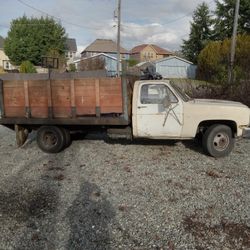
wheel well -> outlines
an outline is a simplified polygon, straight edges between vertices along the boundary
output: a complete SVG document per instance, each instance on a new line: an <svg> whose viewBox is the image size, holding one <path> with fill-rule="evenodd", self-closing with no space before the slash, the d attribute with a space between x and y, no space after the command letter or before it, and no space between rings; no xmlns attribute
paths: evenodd
<svg viewBox="0 0 250 250"><path fill-rule="evenodd" d="M201 133L203 134L206 130L206 129L212 125L216 124L225 125L229 126L231 129L234 137L237 133L237 125L235 121L227 120L206 120L208 121L203 121L198 125L197 134Z"/></svg>

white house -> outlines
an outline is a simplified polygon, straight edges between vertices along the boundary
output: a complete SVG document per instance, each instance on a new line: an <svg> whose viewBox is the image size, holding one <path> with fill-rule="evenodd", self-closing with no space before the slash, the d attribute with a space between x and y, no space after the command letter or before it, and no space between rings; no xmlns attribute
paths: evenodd
<svg viewBox="0 0 250 250"><path fill-rule="evenodd" d="M4 40L0 35L0 67L2 67L5 71L17 69L10 63L10 61L8 57L5 53L3 48L4 46Z"/></svg>
<svg viewBox="0 0 250 250"><path fill-rule="evenodd" d="M75 58L76 60L77 47L76 40L73 38L67 38L66 41L66 50L65 55L67 59L67 65L74 63Z"/></svg>

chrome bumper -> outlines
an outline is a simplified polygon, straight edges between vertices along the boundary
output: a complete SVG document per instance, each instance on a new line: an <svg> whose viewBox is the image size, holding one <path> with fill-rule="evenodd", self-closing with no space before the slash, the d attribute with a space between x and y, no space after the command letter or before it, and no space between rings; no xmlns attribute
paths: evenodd
<svg viewBox="0 0 250 250"><path fill-rule="evenodd" d="M249 138L250 140L250 127L246 128L243 129L243 135L242 133L243 138Z"/></svg>

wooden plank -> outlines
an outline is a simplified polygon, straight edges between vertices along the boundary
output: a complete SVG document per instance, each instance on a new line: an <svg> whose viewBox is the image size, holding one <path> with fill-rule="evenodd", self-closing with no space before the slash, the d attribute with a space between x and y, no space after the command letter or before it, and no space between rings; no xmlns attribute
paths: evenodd
<svg viewBox="0 0 250 250"><path fill-rule="evenodd" d="M51 83L52 91L52 95L53 113L53 117L63 118L67 118L71 117L71 101L70 99L71 97L70 81L57 80L53 80Z"/></svg>
<svg viewBox="0 0 250 250"><path fill-rule="evenodd" d="M95 107L96 101L95 97L93 96L76 96L76 104L77 108L79 106L91 106Z"/></svg>
<svg viewBox="0 0 250 250"><path fill-rule="evenodd" d="M30 92L29 99L31 111L31 116L35 118L44 118L48 117L48 104L47 87L46 82L39 80L40 81L35 80L37 81L29 81L29 94Z"/></svg>
<svg viewBox="0 0 250 250"><path fill-rule="evenodd" d="M108 97L103 97L102 95L101 100L101 107L103 106L107 106L112 107L112 106L116 107L118 106L122 107L122 102L121 97L117 96L111 96L111 95L107 98Z"/></svg>
<svg viewBox="0 0 250 250"><path fill-rule="evenodd" d="M18 107L17 105L16 107L10 106L5 106L5 117L25 117L25 113L24 106ZM27 119L26 117L25 119Z"/></svg>
<svg viewBox="0 0 250 250"><path fill-rule="evenodd" d="M95 82L95 90L96 104L95 102L96 116L99 117L100 117L101 113L100 102L100 83L99 79L96 79Z"/></svg>
<svg viewBox="0 0 250 250"><path fill-rule="evenodd" d="M93 86L83 86L75 85L75 94L78 95L93 95L93 91L95 91L95 86L93 83Z"/></svg>
<svg viewBox="0 0 250 250"><path fill-rule="evenodd" d="M111 107L107 106L102 106L102 114L104 114L117 113L122 114L123 108L122 110L121 106L116 107L114 106Z"/></svg>
<svg viewBox="0 0 250 250"><path fill-rule="evenodd" d="M5 89L9 88L13 89L14 88L19 88L23 86L23 82L25 81L22 81L18 80L20 81L14 80L12 81L4 81L5 85L4 83L4 88L7 88Z"/></svg>
<svg viewBox="0 0 250 250"><path fill-rule="evenodd" d="M18 107L23 106L23 107L25 106L24 89L22 85L17 88L5 88L5 83L4 85L3 91L4 97L4 106L16 106Z"/></svg>
<svg viewBox="0 0 250 250"><path fill-rule="evenodd" d="M7 83L4 83L3 90L4 100L5 116L8 117L25 117L25 100L24 91L23 82L19 82L17 86L15 82L13 86L11 83L9 84L13 87L7 86Z"/></svg>
<svg viewBox="0 0 250 250"><path fill-rule="evenodd" d="M100 103L101 109L103 114L112 113L122 113L123 109L122 92L121 79L117 79L117 78L110 79L106 78L107 79L101 79L100 84Z"/></svg>
<svg viewBox="0 0 250 250"><path fill-rule="evenodd" d="M3 85L3 80L0 79L0 108L1 116L4 117L5 115L4 100Z"/></svg>
<svg viewBox="0 0 250 250"><path fill-rule="evenodd" d="M94 105L92 106L83 106L85 107L76 106L76 112L77 116L91 115L95 115L96 113L96 111Z"/></svg>
<svg viewBox="0 0 250 250"><path fill-rule="evenodd" d="M76 116L76 106L75 91L75 81L73 78L70 82L70 93L71 97L70 95L71 105L71 114L72 118L75 118Z"/></svg>
<svg viewBox="0 0 250 250"><path fill-rule="evenodd" d="M53 106L53 117L56 118L71 118L71 108L69 107L63 107L57 106Z"/></svg>
<svg viewBox="0 0 250 250"><path fill-rule="evenodd" d="M34 118L47 118L48 116L48 108L47 103L44 107L38 106L32 106L31 111L31 116Z"/></svg>
<svg viewBox="0 0 250 250"><path fill-rule="evenodd" d="M29 86L28 81L24 81L24 89L25 105L25 116L28 118L32 117L31 116L30 102L29 99Z"/></svg>

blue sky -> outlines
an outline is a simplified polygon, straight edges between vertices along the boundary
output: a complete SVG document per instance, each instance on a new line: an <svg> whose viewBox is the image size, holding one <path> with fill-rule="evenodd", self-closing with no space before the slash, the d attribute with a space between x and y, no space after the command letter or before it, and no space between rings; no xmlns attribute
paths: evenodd
<svg viewBox="0 0 250 250"><path fill-rule="evenodd" d="M114 11L117 4L117 0L42 0L1 0L0 29L0 35L6 38L11 20L25 15L29 17L32 16L38 17L47 15L45 13L53 16L65 27L68 37L75 38L77 42L79 52L97 38L116 39L116 22L114 19ZM190 26L190 22L192 19L192 13L198 4L202 3L202 0L122 0L122 44L126 49L130 49L134 46L143 43L153 43L170 50L175 50L179 49L183 39L188 37ZM214 1L204 0L212 10L214 7Z"/></svg>

